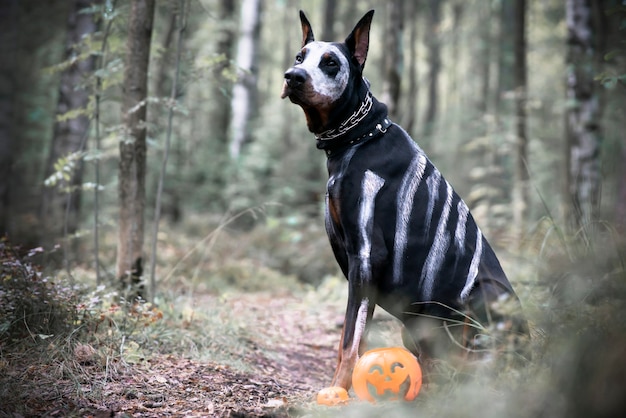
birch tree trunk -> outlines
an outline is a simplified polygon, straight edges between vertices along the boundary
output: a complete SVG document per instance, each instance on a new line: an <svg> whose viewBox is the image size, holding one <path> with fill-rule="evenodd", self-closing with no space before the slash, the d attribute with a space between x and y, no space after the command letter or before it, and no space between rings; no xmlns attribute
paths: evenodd
<svg viewBox="0 0 626 418"><path fill-rule="evenodd" d="M229 149L230 158L236 160L239 156L243 145L250 140L249 126L251 121L257 113L258 105L257 101L258 91L257 85L258 71L258 53L260 38L260 18L262 7L262 0L243 0L241 7L241 26L236 59L239 70L238 81L234 86L232 95L231 139Z"/></svg>
<svg viewBox="0 0 626 418"><path fill-rule="evenodd" d="M122 116L124 125L124 136L120 142L120 157L118 186L119 206L119 227L116 270L118 278L125 289L129 289L128 299L133 299L142 294L141 277L143 273L143 259L146 157L146 130L148 70L155 0L132 0L129 20L123 88Z"/></svg>
<svg viewBox="0 0 626 418"><path fill-rule="evenodd" d="M567 94L566 129L566 180L564 210L567 223L575 231L597 219L600 194L600 184L601 178L599 158L600 128L600 114L599 99L594 80L594 66L595 54L593 42L594 30L592 23L592 15L591 0L566 0L567 44L567 68L566 72Z"/></svg>

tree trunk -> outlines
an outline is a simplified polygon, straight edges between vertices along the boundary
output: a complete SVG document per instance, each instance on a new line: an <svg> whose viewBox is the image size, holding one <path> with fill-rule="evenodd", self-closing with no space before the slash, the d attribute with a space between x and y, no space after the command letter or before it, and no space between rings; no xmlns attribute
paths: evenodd
<svg viewBox="0 0 626 418"><path fill-rule="evenodd" d="M410 26L409 35L409 52L408 82L407 103L406 111L404 118L403 125L409 134L415 135L414 129L416 124L418 104L418 96L419 88L417 78L418 32L419 23L418 22L418 2L414 0L408 2L408 7L407 14L410 18L406 20Z"/></svg>
<svg viewBox="0 0 626 418"><path fill-rule="evenodd" d="M42 236L44 244L50 244L63 235L75 233L78 227L84 167L83 159L80 155L72 159L73 164L70 180L49 187L45 187L41 196L40 213L43 225ZM56 171L55 166L58 160L85 149L89 119L85 113L56 122L45 172L46 179ZM80 87L94 69L94 58L90 57L76 62L61 73L59 96L57 106L57 115L63 115L71 111L86 109L89 99L89 92ZM95 31L96 27L92 14L80 13L80 11L91 6L93 2L89 0L75 0L69 11L66 45L64 60L69 61L80 54L80 44L83 37Z"/></svg>
<svg viewBox="0 0 626 418"><path fill-rule="evenodd" d="M508 112L502 110L502 99L505 93L511 91L515 88L514 76L515 56L514 52L515 46L514 33L511 29L515 24L515 3L509 0L500 1L499 41L498 52L497 89L495 106L496 115L504 114ZM507 110L511 107L505 106Z"/></svg>
<svg viewBox="0 0 626 418"><path fill-rule="evenodd" d="M15 75L17 43L18 0L3 2L0 6L0 27L4 28L0 32L0 53L2 57L0 61L0 237L10 232L9 220L11 179L12 175L14 140L14 107L16 79Z"/></svg>
<svg viewBox="0 0 626 418"><path fill-rule="evenodd" d="M465 2L461 1L453 3L453 24L452 22L453 28L451 35L451 43L450 47L453 63L450 76L450 93L452 105L453 107L457 107L460 103L463 82L458 80L463 80L463 75L460 70L461 66L462 65L456 64L461 62L461 54L460 45L462 40L461 25L463 19Z"/></svg>
<svg viewBox="0 0 626 418"><path fill-rule="evenodd" d="M212 66L211 74L210 93L211 101L207 104L206 115L202 118L208 118L208 127L203 123L199 124L205 129L209 128L208 135L209 141L206 152L207 158L201 162L213 168L209 171L205 171L202 175L195 176L195 187L204 187L210 183L210 194L206 197L210 202L212 210L222 211L227 209L230 205L229 199L223 191L227 189L230 183L231 169L229 154L229 137L228 132L232 114L231 105L233 83L231 79L234 70L231 66L233 61L233 51L236 39L235 24L236 20L235 13L236 2L232 0L218 0L216 7L216 19L217 29L214 37L215 51L218 62Z"/></svg>
<svg viewBox="0 0 626 418"><path fill-rule="evenodd" d="M600 183L601 179L599 157L600 127L600 118L599 95L595 88L594 69L595 52L593 43L594 31L592 20L591 0L566 0L567 44L567 71L566 75L567 91L566 132L567 155L566 170L566 184L564 210L567 223L573 232L597 219L600 193Z"/></svg>
<svg viewBox="0 0 626 418"><path fill-rule="evenodd" d="M387 104L390 118L397 119L403 66L403 47L402 36L404 19L403 18L403 0L392 0L387 3L387 32L385 38L385 52L383 62L383 72L382 101Z"/></svg>
<svg viewBox="0 0 626 418"><path fill-rule="evenodd" d="M482 24L479 28L479 35L476 52L474 66L477 70L480 83L479 90L476 95L475 105L479 115L479 117L483 117L487 112L490 86L491 44L491 25L487 24ZM476 6L480 22L492 22L492 9L490 1L482 1Z"/></svg>
<svg viewBox="0 0 626 418"><path fill-rule="evenodd" d="M124 288L129 290L129 300L141 295L142 288L140 283L143 269L146 156L146 128L148 71L154 9L154 0L132 0L129 20L123 88L124 92L122 115L125 132L120 144L120 158L118 186L119 205L119 229L117 255L117 276Z"/></svg>
<svg viewBox="0 0 626 418"><path fill-rule="evenodd" d="M440 34L441 6L442 1L438 0L429 0L429 11L426 37L427 43L429 67L428 82L427 107L424 119L424 130L423 134L427 139L433 134L438 106L438 94L439 74L441 69Z"/></svg>
<svg viewBox="0 0 626 418"><path fill-rule="evenodd" d="M231 104L232 111L231 122L231 138L229 150L231 159L236 160L239 156L243 145L250 141L250 123L258 113L258 105L257 101L258 93L257 79L258 75L258 53L260 41L262 0L244 0L241 7L241 22L237 56L237 65L239 69L238 80L234 86Z"/></svg>
<svg viewBox="0 0 626 418"><path fill-rule="evenodd" d="M526 132L527 77L526 70L526 39L525 35L526 19L526 0L515 0L515 24L513 28L514 36L514 46L515 64L514 69L515 91L515 120L516 144L514 183L512 200L514 225L515 231L514 235L517 242L521 241L526 227L529 204L529 176L527 162L527 156L528 140Z"/></svg>
<svg viewBox="0 0 626 418"><path fill-rule="evenodd" d="M320 40L324 41L333 42L338 40L335 38L335 34L334 25L336 21L336 16L337 2L334 0L325 0L323 13L324 17Z"/></svg>

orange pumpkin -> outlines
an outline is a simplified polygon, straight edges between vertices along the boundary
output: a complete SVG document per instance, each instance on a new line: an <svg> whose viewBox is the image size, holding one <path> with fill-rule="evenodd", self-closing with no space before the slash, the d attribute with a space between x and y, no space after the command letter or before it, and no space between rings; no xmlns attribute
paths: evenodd
<svg viewBox="0 0 626 418"><path fill-rule="evenodd" d="M352 378L353 387L356 394L360 399L372 402L379 400L396 400L403 399L410 402L418 395L422 382L422 374L420 366L413 354L401 347L372 349L363 354L357 362L354 368Z"/></svg>
<svg viewBox="0 0 626 418"><path fill-rule="evenodd" d="M317 397L317 403L321 405L333 406L342 404L346 404L349 400L349 396L347 392L344 388L340 387L328 387L319 391Z"/></svg>

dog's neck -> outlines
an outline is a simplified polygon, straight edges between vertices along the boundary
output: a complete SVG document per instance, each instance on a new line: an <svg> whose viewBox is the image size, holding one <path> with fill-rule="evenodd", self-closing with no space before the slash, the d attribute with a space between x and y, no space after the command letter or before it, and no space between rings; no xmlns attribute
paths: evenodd
<svg viewBox="0 0 626 418"><path fill-rule="evenodd" d="M364 119L368 116L372 108L373 102L373 94L369 91L359 107L346 119L336 128L330 129L316 135L316 139L319 141L329 141L342 136L355 127Z"/></svg>
<svg viewBox="0 0 626 418"><path fill-rule="evenodd" d="M336 127L316 134L317 148L325 150L328 156L333 154L340 150L349 148L351 146L376 138L385 133L391 122L387 116L387 107L385 104L378 102L368 89L365 96L355 110Z"/></svg>

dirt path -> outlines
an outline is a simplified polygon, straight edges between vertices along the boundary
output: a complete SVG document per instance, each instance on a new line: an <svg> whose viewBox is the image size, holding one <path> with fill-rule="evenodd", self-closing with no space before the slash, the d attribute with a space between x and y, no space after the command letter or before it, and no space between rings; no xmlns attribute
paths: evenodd
<svg viewBox="0 0 626 418"><path fill-rule="evenodd" d="M244 321L246 329L251 337L243 361L251 370L243 372L222 365L185 359L173 355L153 357L148 361L119 372L112 381L106 384L102 398L106 401L100 405L84 405L81 413L97 417L112 416L154 417L169 416L202 417L285 417L301 415L300 409L310 404L318 390L328 384L333 370L343 310L337 303L321 302L317 304L303 303L301 298L294 296L276 296L253 294L230 297L226 302L234 314Z"/></svg>

